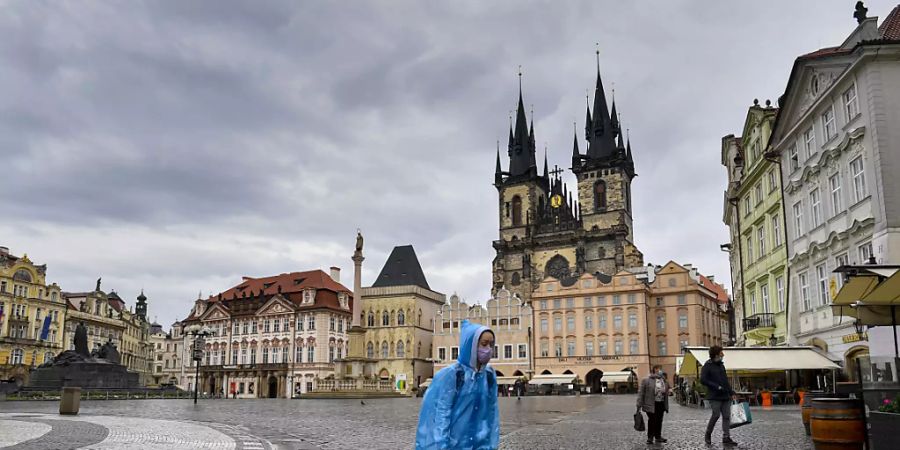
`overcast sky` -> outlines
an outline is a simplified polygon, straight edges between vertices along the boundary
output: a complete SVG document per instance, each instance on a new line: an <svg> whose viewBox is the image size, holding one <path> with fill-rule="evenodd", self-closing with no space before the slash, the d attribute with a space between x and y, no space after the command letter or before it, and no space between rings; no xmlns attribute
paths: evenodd
<svg viewBox="0 0 900 450"><path fill-rule="evenodd" d="M507 137L509 112L517 103L517 66L522 65L525 102L533 105L538 148L548 147L550 164L569 168L574 120L583 131L585 90L594 87L595 43L599 43L604 82L630 132L638 175L633 184L635 240L647 263L691 263L730 286L727 257L718 247L729 238L721 219L726 175L720 163L720 137L739 132L752 99L775 99L782 93L795 56L838 43L854 28L853 1L751 1L418 2L176 1L144 2L49 2L0 0L0 245L48 266L48 278L67 291L90 290L101 275L104 290L115 289L131 306L142 287L149 298L150 316L166 326L185 316L199 293L218 293L248 277L339 266L346 286L352 287L352 252L357 227L367 237L363 284L371 285L393 245L414 244L432 289L482 302L490 294L491 241L497 238L496 188L492 187L496 141ZM870 15L887 16L892 1L867 1Z"/></svg>

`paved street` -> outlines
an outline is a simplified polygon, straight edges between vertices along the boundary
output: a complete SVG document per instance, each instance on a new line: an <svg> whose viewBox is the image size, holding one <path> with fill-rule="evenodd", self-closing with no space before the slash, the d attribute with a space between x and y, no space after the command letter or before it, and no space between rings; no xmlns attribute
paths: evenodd
<svg viewBox="0 0 900 450"><path fill-rule="evenodd" d="M85 401L78 417L58 416L56 402L0 402L0 447L17 449L73 448L208 449L386 449L412 448L420 399L367 400L364 406L357 400L203 400L197 408L189 400ZM633 396L584 396L580 397L528 397L521 400L501 398L502 449L645 449L645 435L632 430ZM747 449L812 449L811 442L802 431L799 407L789 406L766 410L754 408L754 424L734 430L733 437ZM664 424L664 435L670 442L653 448L685 449L702 448L702 431L708 412L674 405Z"/></svg>

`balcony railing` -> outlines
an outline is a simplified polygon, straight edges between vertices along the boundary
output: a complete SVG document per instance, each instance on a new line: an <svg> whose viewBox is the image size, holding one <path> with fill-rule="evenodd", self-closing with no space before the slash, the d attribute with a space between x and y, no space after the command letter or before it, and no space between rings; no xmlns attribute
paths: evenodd
<svg viewBox="0 0 900 450"><path fill-rule="evenodd" d="M744 330L748 331L760 328L775 328L775 315L772 313L759 313L743 319L743 326Z"/></svg>

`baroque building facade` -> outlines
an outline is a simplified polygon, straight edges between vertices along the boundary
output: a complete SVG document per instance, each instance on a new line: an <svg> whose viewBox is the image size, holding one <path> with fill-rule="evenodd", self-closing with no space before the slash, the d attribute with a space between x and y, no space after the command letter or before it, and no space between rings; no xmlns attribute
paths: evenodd
<svg viewBox="0 0 900 450"><path fill-rule="evenodd" d="M795 61L784 93L780 99L780 111L773 128L769 151L779 158L784 184L784 201L787 209L788 255L791 313L788 319L788 333L794 344L813 345L828 353L831 359L849 367L855 358L868 353L868 342L858 340L852 320L833 315L829 304L844 280L832 271L839 266L864 263L897 264L900 259L900 179L895 175L900 167L900 132L896 114L900 107L900 10L898 6L879 27L877 18L857 13L858 25L842 43L798 57Z"/></svg>
<svg viewBox="0 0 900 450"><path fill-rule="evenodd" d="M786 343L787 332L788 290L786 236L780 170L776 161L766 158L766 149L778 110L767 101L763 107L756 99L748 111L741 136L728 135L723 138L722 161L728 170L730 179L725 200L725 222L729 225L732 272L737 272L734 278L734 292L740 294L741 326L741 345L764 346Z"/></svg>
<svg viewBox="0 0 900 450"><path fill-rule="evenodd" d="M676 359L684 347L721 345L726 334L728 297L724 289L689 266L670 262L663 266L641 266L620 271L611 276L583 274L572 284L548 276L539 284L532 297L535 321L534 336L534 369L536 374L575 375L594 392L599 392L604 372L634 371L640 378L649 375L651 366L659 363L669 375L675 373Z"/></svg>
<svg viewBox="0 0 900 450"><path fill-rule="evenodd" d="M484 305L469 305L455 294L450 297L448 302L441 306L434 318L433 359L435 372L456 362L459 352L461 322L467 320L489 326L495 334L495 344L493 357L490 364L496 371L499 385L513 385L518 378L531 378L533 371L531 353L532 307L507 289L501 289L494 298L487 300Z"/></svg>
<svg viewBox="0 0 900 450"><path fill-rule="evenodd" d="M346 354L351 314L352 293L339 282L339 268L333 267L330 275L320 270L289 273L260 278L244 277L242 283L208 299L198 299L188 317L173 328L173 339L181 338L181 366L189 389L196 383L191 352L195 339L186 329L194 324L209 329L213 334L205 339L203 358L200 362L199 391L213 394L221 394L243 398L287 398L314 390L316 381L333 374L335 360Z"/></svg>
<svg viewBox="0 0 900 450"><path fill-rule="evenodd" d="M54 283L48 285L46 281L46 265L36 265L24 254L20 257L10 254L7 247L0 247L0 378L7 380L13 379L19 384L26 384L30 369L43 363L52 361L57 354L64 350L64 327L66 306L59 287Z"/></svg>
<svg viewBox="0 0 900 450"><path fill-rule="evenodd" d="M505 287L528 303L535 287L547 276L553 276L564 283L575 282L582 274L615 273L627 267L643 265L643 256L633 242L631 183L635 174L630 142L626 142L614 101L610 113L598 68L593 107L588 106L585 125L586 152L580 152L577 132L574 138L571 170L577 180L577 191L572 193L560 178L561 170L549 170L545 154L542 174L537 169L534 127L527 120L520 86L515 125L510 128L508 146L508 169L503 171L498 148L494 184L498 191L499 239L493 242L494 251L492 295Z"/></svg>

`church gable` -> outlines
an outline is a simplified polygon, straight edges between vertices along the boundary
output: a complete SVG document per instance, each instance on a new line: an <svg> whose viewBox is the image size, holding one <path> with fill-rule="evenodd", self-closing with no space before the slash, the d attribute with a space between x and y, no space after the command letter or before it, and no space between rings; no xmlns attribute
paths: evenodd
<svg viewBox="0 0 900 450"><path fill-rule="evenodd" d="M283 314L293 312L294 308L292 304L281 296L280 294L276 294L267 302L260 307L257 311L256 315L268 315Z"/></svg>

